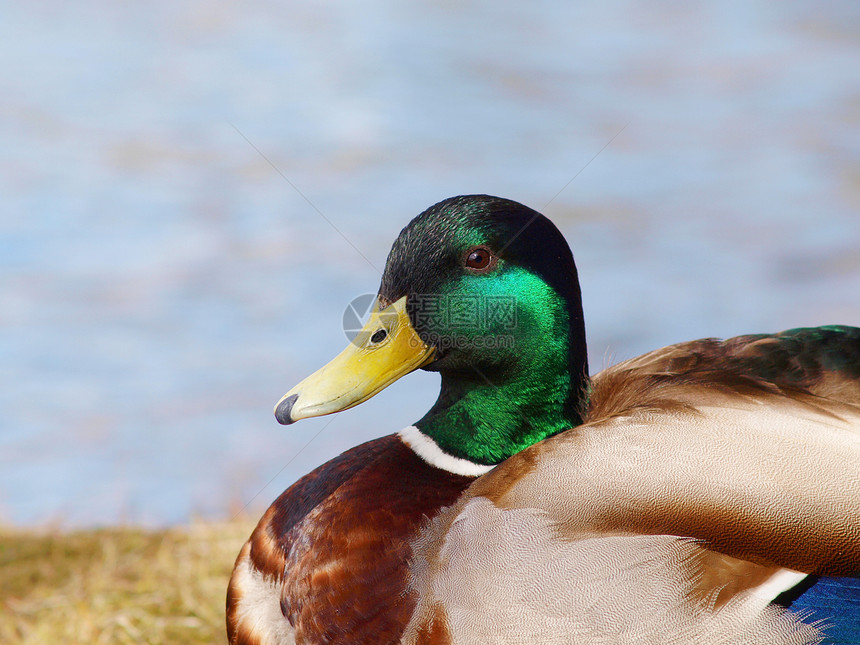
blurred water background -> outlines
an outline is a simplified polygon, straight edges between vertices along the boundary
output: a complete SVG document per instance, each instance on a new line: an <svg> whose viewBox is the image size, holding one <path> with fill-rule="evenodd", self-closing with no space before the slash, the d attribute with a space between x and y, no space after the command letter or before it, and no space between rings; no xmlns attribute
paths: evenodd
<svg viewBox="0 0 860 645"><path fill-rule="evenodd" d="M263 508L298 476L360 441L398 430L420 417L436 396L437 376L415 373L355 410L283 428L272 418L272 406L287 389L341 350L343 310L353 297L376 290L388 248L403 224L427 206L453 194L483 192L514 198L544 212L562 228L574 251L582 281L592 370L671 342L829 323L860 324L860 10L857 1L738 1L466 2L161 0L137 3L0 1L0 520L27 525L169 524Z"/></svg>

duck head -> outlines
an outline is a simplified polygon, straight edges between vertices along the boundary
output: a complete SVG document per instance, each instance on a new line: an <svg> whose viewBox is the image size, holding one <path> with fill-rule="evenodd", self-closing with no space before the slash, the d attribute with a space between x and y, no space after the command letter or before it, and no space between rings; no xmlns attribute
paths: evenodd
<svg viewBox="0 0 860 645"><path fill-rule="evenodd" d="M286 425L299 419L333 413L358 405L407 373L420 368L441 373L441 392L435 404L415 425L448 453L482 464L494 464L544 438L580 423L587 379L586 345L579 284L571 251L558 229L541 214L514 201L483 195L449 198L422 212L401 231L388 256L375 307L363 329L340 355L289 391L274 408L278 421Z"/></svg>

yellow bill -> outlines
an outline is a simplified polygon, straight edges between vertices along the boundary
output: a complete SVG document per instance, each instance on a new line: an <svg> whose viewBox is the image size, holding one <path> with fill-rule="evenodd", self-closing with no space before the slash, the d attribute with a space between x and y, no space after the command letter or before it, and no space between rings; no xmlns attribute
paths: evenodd
<svg viewBox="0 0 860 645"><path fill-rule="evenodd" d="M406 309L406 295L384 309L374 308L367 322L352 342L342 352L326 365L302 381L283 396L275 408L275 415L280 424L290 424L300 419L324 415L348 409L365 401L404 375L429 363L433 358L434 348L425 344L411 325Z"/></svg>

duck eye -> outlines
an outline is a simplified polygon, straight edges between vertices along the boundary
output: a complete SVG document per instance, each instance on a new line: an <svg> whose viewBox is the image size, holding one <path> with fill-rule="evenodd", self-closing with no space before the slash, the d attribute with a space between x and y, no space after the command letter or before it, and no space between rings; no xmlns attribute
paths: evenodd
<svg viewBox="0 0 860 645"><path fill-rule="evenodd" d="M496 258L487 247L479 246L471 249L467 252L465 262L466 267L480 271L487 270L494 266Z"/></svg>

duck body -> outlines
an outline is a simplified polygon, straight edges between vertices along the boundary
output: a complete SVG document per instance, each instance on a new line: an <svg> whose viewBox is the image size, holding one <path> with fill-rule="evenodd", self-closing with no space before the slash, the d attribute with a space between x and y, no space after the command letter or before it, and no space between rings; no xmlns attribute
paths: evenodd
<svg viewBox="0 0 860 645"><path fill-rule="evenodd" d="M860 490L857 447L860 440L860 393L856 376L860 329L843 327L792 330L785 333L683 343L616 365L595 376L585 423L522 451L476 481L457 502L424 528L410 576L420 599L407 633L435 624L446 625L448 642L773 643L860 643L860 597L857 574L860 561ZM770 380L775 359L786 368ZM492 563L516 560L517 567L499 568ZM685 606L682 596L702 602Z"/></svg>
<svg viewBox="0 0 860 645"><path fill-rule="evenodd" d="M390 435L353 448L299 480L272 504L238 557L228 599L228 622L235 627L230 642L292 642L325 643L397 643L414 605L406 593L406 565L411 555L410 539L426 517L435 515L440 508L452 504L475 478L433 468L412 451L399 435Z"/></svg>
<svg viewBox="0 0 860 645"><path fill-rule="evenodd" d="M380 288L379 307L355 342L330 364L288 392L275 409L281 423L352 407L416 367L442 373L440 400L413 427L354 448L300 479L272 504L239 555L228 592L227 623L230 643L746 643L860 643L860 593L860 328L834 326L678 344L626 361L588 378L578 281L568 245L548 220L517 203L480 195L442 201L411 222L394 244ZM486 346L506 333L515 341L507 347ZM490 305L510 305L503 315L489 316Z"/></svg>

